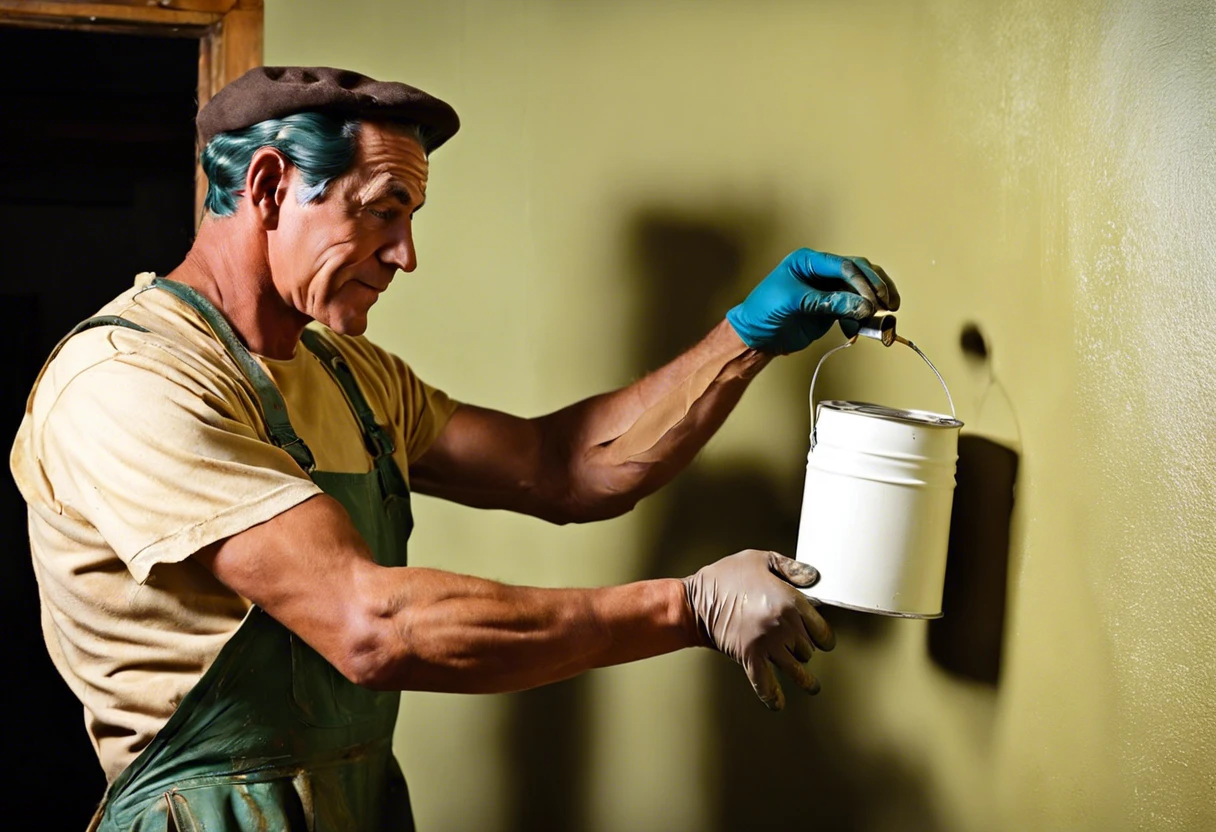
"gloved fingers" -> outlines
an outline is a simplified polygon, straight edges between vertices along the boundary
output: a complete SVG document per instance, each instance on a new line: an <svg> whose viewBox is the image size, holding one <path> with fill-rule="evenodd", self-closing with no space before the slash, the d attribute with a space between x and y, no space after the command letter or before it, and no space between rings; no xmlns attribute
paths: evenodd
<svg viewBox="0 0 1216 832"><path fill-rule="evenodd" d="M770 710L779 711L784 707L785 702L783 692L777 680L772 666L763 655L754 653L745 660L743 666L756 694L760 699Z"/></svg>
<svg viewBox="0 0 1216 832"><path fill-rule="evenodd" d="M801 622L807 638L822 649L828 652L835 647L835 633L818 611L815 604L801 592L791 593L793 608ZM814 567L799 561L791 559L774 552L769 552L769 565L772 572L798 588L808 588L818 582L820 575Z"/></svg>
<svg viewBox="0 0 1216 832"><path fill-rule="evenodd" d="M777 656L772 657L774 661L792 681L809 694L814 695L820 691L820 685L815 676L810 673L802 662L797 660L789 651L784 649L779 651Z"/></svg>
<svg viewBox="0 0 1216 832"><path fill-rule="evenodd" d="M799 593L795 601L795 605L801 618L807 634L811 641L823 651L832 651L836 645L836 638L833 630L816 608L816 603Z"/></svg>
<svg viewBox="0 0 1216 832"><path fill-rule="evenodd" d="M878 299L868 277L861 271L851 258L805 248L794 252L782 262L802 283L821 291L827 291L826 280L840 280L848 284L853 291L870 301L874 307L878 307Z"/></svg>
<svg viewBox="0 0 1216 832"><path fill-rule="evenodd" d="M812 290L804 294L800 303L800 311L808 315L828 316L835 319L846 318L857 320L862 320L873 315L877 307L876 303L850 291L831 292L829 293Z"/></svg>
<svg viewBox="0 0 1216 832"><path fill-rule="evenodd" d="M786 258L786 263L794 273L805 280L815 277L826 278L840 278L846 280L855 291L891 311L899 309L900 296L892 280L881 266L877 266L864 257L846 257L805 248L794 252Z"/></svg>
<svg viewBox="0 0 1216 832"><path fill-rule="evenodd" d="M779 614L782 624L780 639L784 650L800 662L804 663L810 660L814 652L814 646L810 635L802 618L802 609L796 598L792 597L792 603L784 606Z"/></svg>
<svg viewBox="0 0 1216 832"><path fill-rule="evenodd" d="M856 293L870 301L876 311L884 303L885 287L877 275L862 258L843 258L841 265L841 273L842 277Z"/></svg>
<svg viewBox="0 0 1216 832"><path fill-rule="evenodd" d="M850 257L845 259L859 269L873 290L882 308L893 311L899 307L899 294L890 278L881 267L874 264L864 257ZM843 264L841 270L845 270Z"/></svg>
<svg viewBox="0 0 1216 832"><path fill-rule="evenodd" d="M794 586L804 588L812 586L819 580L819 573L814 567L774 552L768 552L770 571Z"/></svg>
<svg viewBox="0 0 1216 832"><path fill-rule="evenodd" d="M802 248L790 254L784 262L800 278L807 280L813 277L828 278L842 278L841 266L846 258L837 255L806 248Z"/></svg>
<svg viewBox="0 0 1216 832"><path fill-rule="evenodd" d="M808 637L801 634L805 627L800 620L795 623L797 630L800 634L791 639L792 643L787 644L785 648L794 659L801 663L807 663L813 656L814 652L814 648Z"/></svg>
<svg viewBox="0 0 1216 832"><path fill-rule="evenodd" d="M845 336L850 339L856 336L860 329L860 322L849 318L843 318L839 320L840 327Z"/></svg>
<svg viewBox="0 0 1216 832"><path fill-rule="evenodd" d="M886 299L885 297L886 308L891 311L896 311L900 308L901 298L894 281L889 276L882 267L875 264L869 264L881 279L886 289ZM881 291L879 295L880 300L884 300Z"/></svg>

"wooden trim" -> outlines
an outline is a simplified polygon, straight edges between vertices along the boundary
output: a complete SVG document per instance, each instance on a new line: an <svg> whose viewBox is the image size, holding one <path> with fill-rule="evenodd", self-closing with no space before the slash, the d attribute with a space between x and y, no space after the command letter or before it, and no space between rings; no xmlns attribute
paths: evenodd
<svg viewBox="0 0 1216 832"><path fill-rule="evenodd" d="M198 107L204 106L216 92L247 71L262 64L263 46L263 10L259 0L254 8L252 3L240 2L217 22L200 41L199 62ZM200 166L196 165L195 200L196 227L201 222L207 183Z"/></svg>
<svg viewBox="0 0 1216 832"><path fill-rule="evenodd" d="M0 0L0 23L44 28L79 29L106 31L139 32L164 36L199 36L206 27L213 25L223 17L218 13L183 10L153 6L132 6L110 3L66 2L62 0Z"/></svg>
<svg viewBox="0 0 1216 832"><path fill-rule="evenodd" d="M191 37L199 39L198 103L200 108L221 88L249 69L261 65L263 45L263 0L155 0L151 6L147 0L106 0L102 2L87 0L0 0L0 25L136 34L166 37ZM196 223L201 220L206 181L196 163Z"/></svg>
<svg viewBox="0 0 1216 832"><path fill-rule="evenodd" d="M100 0L106 6L131 6L143 8L155 6L165 9L202 12L223 15L237 6L237 0ZM62 4L71 5L95 4L98 0L59 0Z"/></svg>

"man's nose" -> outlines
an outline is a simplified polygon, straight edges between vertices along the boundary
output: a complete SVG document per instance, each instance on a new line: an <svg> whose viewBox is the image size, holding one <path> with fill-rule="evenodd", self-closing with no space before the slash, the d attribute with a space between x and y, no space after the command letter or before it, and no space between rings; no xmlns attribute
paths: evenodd
<svg viewBox="0 0 1216 832"><path fill-rule="evenodd" d="M412 234L412 224L410 219L406 217L394 230L394 235L391 241L380 250L380 258L386 265L391 265L404 272L413 272L418 264Z"/></svg>

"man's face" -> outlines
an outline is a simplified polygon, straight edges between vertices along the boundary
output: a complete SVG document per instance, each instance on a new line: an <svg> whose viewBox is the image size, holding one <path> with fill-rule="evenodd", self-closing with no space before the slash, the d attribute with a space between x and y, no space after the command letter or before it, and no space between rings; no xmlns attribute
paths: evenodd
<svg viewBox="0 0 1216 832"><path fill-rule="evenodd" d="M299 192L304 186L295 167L288 169L286 198L282 201L276 229L268 236L268 256L272 282L287 305L343 334L358 335L366 331L368 310L388 286L397 270L412 272L416 266L411 220L425 200L428 165L423 149L412 135L395 126L364 122L358 135L356 155L351 170L331 182L323 196L306 205L299 204Z"/></svg>

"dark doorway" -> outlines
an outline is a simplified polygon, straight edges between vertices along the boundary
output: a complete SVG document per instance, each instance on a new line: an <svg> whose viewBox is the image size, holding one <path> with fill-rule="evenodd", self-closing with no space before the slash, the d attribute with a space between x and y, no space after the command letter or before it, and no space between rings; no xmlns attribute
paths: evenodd
<svg viewBox="0 0 1216 832"><path fill-rule="evenodd" d="M191 39L0 27L0 217L0 309L6 317L6 348L0 366L0 432L5 458L23 413L26 396L45 357L64 332L130 286L137 271L167 272L183 259L193 237L194 140L199 44ZM29 556L24 505L9 475L0 477L0 531L6 544L1 585L7 626L2 655L11 706L5 722L5 747L12 754L6 782L12 817L31 817L40 829L84 829L106 785L85 730L81 705L51 664L42 637L36 584Z"/></svg>

